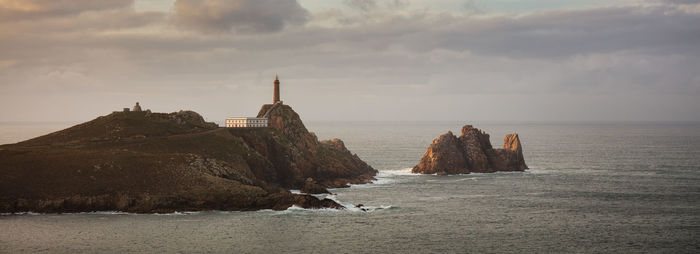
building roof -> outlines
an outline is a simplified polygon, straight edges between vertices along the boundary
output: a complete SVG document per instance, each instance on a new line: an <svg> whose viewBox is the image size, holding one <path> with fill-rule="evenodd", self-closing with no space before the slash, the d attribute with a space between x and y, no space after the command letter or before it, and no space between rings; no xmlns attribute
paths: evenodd
<svg viewBox="0 0 700 254"><path fill-rule="evenodd" d="M230 117L226 118L227 120L232 119L240 120L244 119L249 120L258 120L263 119L267 120L267 118L250 117Z"/></svg>

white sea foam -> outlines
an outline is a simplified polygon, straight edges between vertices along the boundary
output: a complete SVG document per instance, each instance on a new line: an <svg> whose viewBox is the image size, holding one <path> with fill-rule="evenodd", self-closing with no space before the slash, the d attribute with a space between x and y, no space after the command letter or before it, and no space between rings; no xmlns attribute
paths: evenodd
<svg viewBox="0 0 700 254"><path fill-rule="evenodd" d="M119 211L97 211L93 212L82 212L77 214L85 214L102 215L126 215L133 214L135 213L131 213Z"/></svg>
<svg viewBox="0 0 700 254"><path fill-rule="evenodd" d="M293 194L301 194L300 190L289 189L291 190L289 191Z"/></svg>
<svg viewBox="0 0 700 254"><path fill-rule="evenodd" d="M400 176L409 175L414 176L418 174L411 173L411 168L404 168L406 169L388 170L383 170L379 171L375 177L376 179L372 181L368 184L351 184L348 186L355 187L372 187L375 185L384 185L393 183L397 182L396 176Z"/></svg>
<svg viewBox="0 0 700 254"><path fill-rule="evenodd" d="M347 184L352 188L372 187L378 185L383 185L396 182L392 175L382 174L380 173L375 176L376 179L371 181L371 182L363 184ZM338 188L333 188L328 190L331 191L336 189Z"/></svg>
<svg viewBox="0 0 700 254"><path fill-rule="evenodd" d="M78 214L83 215L132 215L136 213L132 213L117 211L94 211L92 212L87 212L65 213L45 213L29 212L7 213L0 213L0 215L4 216L13 215L34 215L32 216L39 215L74 215Z"/></svg>
<svg viewBox="0 0 700 254"><path fill-rule="evenodd" d="M391 177L385 176L382 176L378 174L376 177L376 180L374 180L370 183L376 185L381 185L393 183L396 181Z"/></svg>
<svg viewBox="0 0 700 254"><path fill-rule="evenodd" d="M391 209L395 209L396 207L389 205L371 206L369 205L360 207L356 207L355 205L344 203L337 199L337 195L333 194L320 194L316 195L313 195L319 198L326 198L332 200L345 208L344 210L328 208L314 209L309 209L301 207L294 205L285 210L281 211L275 211L276 214L286 214L292 212L344 212L342 211L351 212L372 212L380 210Z"/></svg>
<svg viewBox="0 0 700 254"><path fill-rule="evenodd" d="M337 195L329 195L327 198L332 200L341 205L345 207L347 211L358 212L371 212L379 210L387 209L391 209L395 207L388 205L382 205L378 206L364 205L362 207L358 207L354 205L344 203L337 199Z"/></svg>
<svg viewBox="0 0 700 254"><path fill-rule="evenodd" d="M41 213L31 212L19 212L17 213L0 213L1 216L20 215L42 215Z"/></svg>
<svg viewBox="0 0 700 254"><path fill-rule="evenodd" d="M155 213L151 215L166 216L178 216L189 215L193 215L202 213L202 211L174 211L176 212L168 213ZM207 212L212 212L210 211L204 211Z"/></svg>
<svg viewBox="0 0 700 254"><path fill-rule="evenodd" d="M379 171L378 175L376 176L387 175L405 175L416 176L421 175L410 172L412 168L405 168L403 169L385 170Z"/></svg>
<svg viewBox="0 0 700 254"><path fill-rule="evenodd" d="M287 214L291 212L338 212L343 210L334 209L330 208L305 208L295 205L293 205L285 210L279 211L275 211L275 214Z"/></svg>

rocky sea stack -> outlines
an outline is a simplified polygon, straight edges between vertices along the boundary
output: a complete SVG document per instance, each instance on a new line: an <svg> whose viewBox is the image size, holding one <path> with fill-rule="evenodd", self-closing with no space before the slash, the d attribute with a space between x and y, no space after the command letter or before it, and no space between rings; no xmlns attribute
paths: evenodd
<svg viewBox="0 0 700 254"><path fill-rule="evenodd" d="M340 140L318 141L313 133L308 132L298 115L290 106L279 103L264 106L259 113L270 118L270 128L220 128L215 124L205 122L199 114L191 111L183 111L169 114L146 111L132 112L116 112L64 130L15 144L0 145L0 213L27 212L79 212L94 211L161 212L204 210L236 210L285 209L293 205L308 208L344 208L330 199L320 200L312 196L292 194L288 189L301 189L316 193L325 192L327 187L344 187L351 183L365 183L372 180L377 171L349 151Z"/></svg>
<svg viewBox="0 0 700 254"><path fill-rule="evenodd" d="M412 173L431 174L437 174L441 175L450 174L485 173L500 171L522 171L527 169L522 152L522 147L517 133L510 134L506 135L502 149L493 149L490 140L490 135L470 125L467 125L462 128L461 136L457 137L451 132L446 133L435 139L423 156L419 164L412 169Z"/></svg>

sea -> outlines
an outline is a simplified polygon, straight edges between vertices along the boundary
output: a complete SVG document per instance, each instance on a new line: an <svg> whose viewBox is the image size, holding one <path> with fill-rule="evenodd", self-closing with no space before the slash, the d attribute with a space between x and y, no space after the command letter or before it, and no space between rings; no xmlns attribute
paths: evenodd
<svg viewBox="0 0 700 254"><path fill-rule="evenodd" d="M341 138L349 149L380 172L373 183L330 190L333 195L322 195L349 207L344 210L291 208L283 211L268 210L241 212L212 211L159 214L133 214L110 211L72 214L7 214L0 216L0 253L46 252L51 253L545 253L700 253L700 123L629 122L621 123L525 123L456 121L452 122L308 122L307 127L322 139ZM417 164L433 139L448 131L458 133L464 124L471 124L489 133L494 147L500 147L506 134L516 132L520 135L529 171L445 176L412 174L409 169ZM66 123L0 123L0 143L11 143L67 127ZM355 208L360 203L365 209Z"/></svg>

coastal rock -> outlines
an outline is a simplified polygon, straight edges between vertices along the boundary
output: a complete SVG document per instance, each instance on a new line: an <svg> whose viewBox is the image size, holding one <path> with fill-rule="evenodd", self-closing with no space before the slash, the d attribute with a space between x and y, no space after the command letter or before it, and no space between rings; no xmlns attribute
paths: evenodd
<svg viewBox="0 0 700 254"><path fill-rule="evenodd" d="M451 131L434 140L425 153L419 164L413 169L413 173L432 174L453 174L468 173L467 162L460 140L459 141Z"/></svg>
<svg viewBox="0 0 700 254"><path fill-rule="evenodd" d="M462 128L461 136L459 137L459 141L462 147L461 147L467 161L468 172L478 172L482 173L487 172L492 172L489 163L489 159L486 153L493 149L492 148L490 142L490 136L481 130L474 128L470 125L467 125Z"/></svg>
<svg viewBox="0 0 700 254"><path fill-rule="evenodd" d="M360 159L356 154L352 154L345 146L343 140L337 139L319 141L315 135L307 130L299 116L290 106L280 103L263 105L257 117L267 117L271 128L281 132L291 144L292 149L287 150L287 155L292 163L281 166L289 169L284 172L292 173L285 178L293 181L288 183L288 187L302 187L308 177L312 177L320 185L331 188L346 187L350 184L356 184L367 183L373 180L377 171ZM279 153L270 150L270 154Z"/></svg>
<svg viewBox="0 0 700 254"><path fill-rule="evenodd" d="M517 133L509 134L505 137L504 144L502 149L493 149L488 134L470 125L465 125L462 129L461 135L457 137L451 132L442 135L433 141L423 156L419 164L412 169L412 173L431 174L462 174L473 173L487 173L499 171L522 171L527 169L522 152L522 147L519 137Z"/></svg>
<svg viewBox="0 0 700 254"><path fill-rule="evenodd" d="M504 144L502 149L496 149L495 151L499 158L498 162L502 162L502 164L494 164L493 168L498 171L520 171L524 170L528 168L524 161L524 157L522 152L522 148L519 137L517 133L509 134L504 138Z"/></svg>
<svg viewBox="0 0 700 254"><path fill-rule="evenodd" d="M316 183L313 179L314 178L307 178L303 186L300 191L303 193L313 194L317 194L330 193L327 189L320 185Z"/></svg>
<svg viewBox="0 0 700 254"><path fill-rule="evenodd" d="M377 171L360 159L357 155L350 152L345 146L343 141L339 139L332 140L324 140L319 143L317 157L318 157L319 165L315 178L322 184L329 187L348 187L348 184L360 184L367 183L376 179L373 177Z"/></svg>

